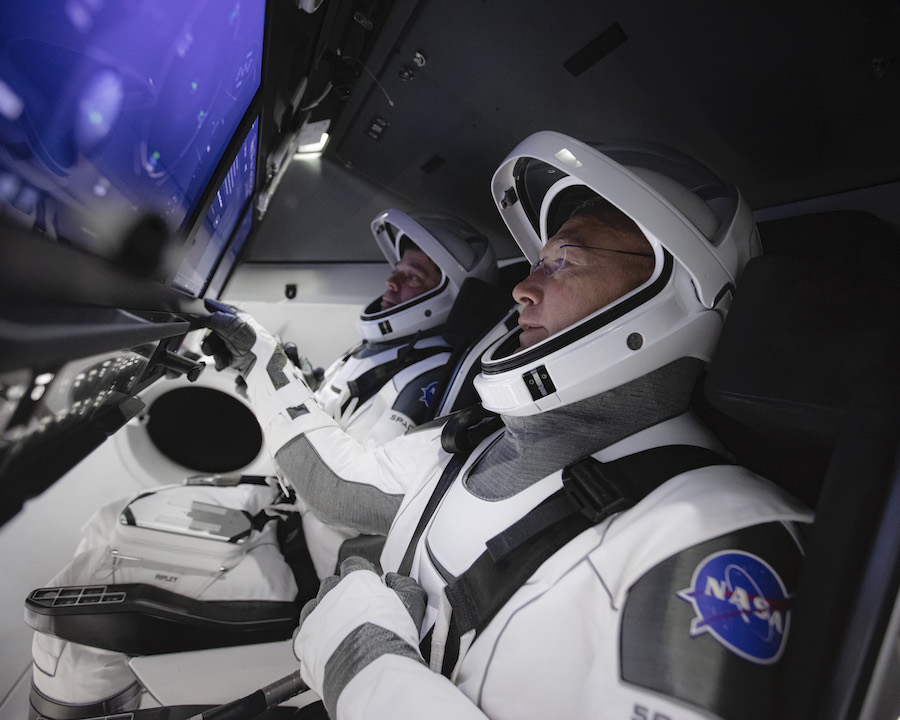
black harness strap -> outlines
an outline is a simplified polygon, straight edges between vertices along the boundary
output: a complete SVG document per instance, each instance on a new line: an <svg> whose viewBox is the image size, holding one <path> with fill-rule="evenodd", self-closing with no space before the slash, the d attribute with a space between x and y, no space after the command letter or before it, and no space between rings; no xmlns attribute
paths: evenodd
<svg viewBox="0 0 900 720"><path fill-rule="evenodd" d="M436 420L444 424L441 437L442 447L453 455L441 475L423 511L397 572L402 575L409 575L416 550L421 536L443 497L458 475L470 454L479 443L489 435L502 427L502 422L498 416L485 410L478 405L457 412L450 416Z"/></svg>
<svg viewBox="0 0 900 720"><path fill-rule="evenodd" d="M272 476L250 475L241 475L238 484L267 485L269 485L268 478Z"/></svg>
<svg viewBox="0 0 900 720"><path fill-rule="evenodd" d="M462 454L466 457L487 437L504 427L502 419L499 415L487 410L479 403L459 410L444 418L445 422L441 437L441 445L446 452Z"/></svg>
<svg viewBox="0 0 900 720"><path fill-rule="evenodd" d="M363 404L376 394L384 385L403 369L429 357L442 353L450 352L450 346L439 345L425 348L415 348L411 346L400 352L395 359L374 367L347 383L351 395L341 407L341 412L344 412L353 398L358 398L359 404Z"/></svg>
<svg viewBox="0 0 900 720"><path fill-rule="evenodd" d="M243 512L251 521L252 529L258 532L262 530L268 522L275 520L284 521L288 516L296 515L299 519L299 513L296 509L288 511L277 511L269 514L264 507L254 515L250 515L248 511ZM286 491L282 487L279 496L275 499L275 504L293 505L296 501L296 494L292 488ZM247 476L243 476L241 482L244 483L246 478L248 480L247 484L268 484L263 476ZM254 477L257 480L262 480L262 482L254 481Z"/></svg>
<svg viewBox="0 0 900 720"><path fill-rule="evenodd" d="M467 454L459 453L452 456L451 460L445 468L419 520L405 554L400 564L397 572L402 575L409 575L419 540L442 498L450 487L467 459Z"/></svg>
<svg viewBox="0 0 900 720"><path fill-rule="evenodd" d="M472 629L479 634L512 596L545 561L582 532L615 513L628 509L669 479L689 470L728 462L719 454L707 449L689 446L666 446L649 449L605 464L589 456L563 470L563 487L510 527L487 542L487 548L463 574L445 588L452 612L442 671L448 677L456 663L461 636Z"/></svg>

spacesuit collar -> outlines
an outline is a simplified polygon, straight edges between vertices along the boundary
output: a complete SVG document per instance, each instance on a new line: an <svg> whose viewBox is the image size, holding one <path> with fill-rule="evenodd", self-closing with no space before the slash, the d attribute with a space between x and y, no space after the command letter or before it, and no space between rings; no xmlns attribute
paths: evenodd
<svg viewBox="0 0 900 720"><path fill-rule="evenodd" d="M529 416L502 416L507 430L480 460L467 479L468 489L482 499L495 500L509 497L568 464L605 448L638 432L682 413L688 408L693 388L702 366L701 361L684 358L611 390L553 410Z"/></svg>

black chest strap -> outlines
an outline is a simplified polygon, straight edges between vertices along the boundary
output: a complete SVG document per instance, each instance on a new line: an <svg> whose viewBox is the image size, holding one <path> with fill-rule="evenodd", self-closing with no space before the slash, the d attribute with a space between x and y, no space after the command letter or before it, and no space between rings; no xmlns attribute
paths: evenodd
<svg viewBox="0 0 900 720"><path fill-rule="evenodd" d="M669 479L684 472L706 466L728 464L721 455L705 448L678 445L653 448L605 463L588 456L563 470L563 488L549 497L518 521L486 543L487 548L463 574L445 588L452 612L442 671L448 677L457 661L460 637L470 630L480 633L512 596L543 563L576 536L615 513L628 509Z"/></svg>
<svg viewBox="0 0 900 720"><path fill-rule="evenodd" d="M446 345L442 345L420 348L416 348L411 345L400 351L395 359L374 367L348 382L349 397L342 406L341 412L344 412L354 398L358 398L358 404L362 405L381 390L383 386L402 370L437 354L450 352L451 348Z"/></svg>
<svg viewBox="0 0 900 720"><path fill-rule="evenodd" d="M427 525L447 491L458 476L470 454L480 442L502 427L502 421L499 416L488 411L477 405L458 411L450 416L437 419L418 428L414 432L437 423L444 424L441 436L441 443L445 451L453 453L450 461L443 471L421 515L397 572L402 575L409 575L419 541Z"/></svg>
<svg viewBox="0 0 900 720"><path fill-rule="evenodd" d="M465 462L467 455L461 453L453 455L450 461L444 470L418 522L404 556L397 570L398 574L408 576L411 570L418 543L429 521L446 492L452 484Z"/></svg>

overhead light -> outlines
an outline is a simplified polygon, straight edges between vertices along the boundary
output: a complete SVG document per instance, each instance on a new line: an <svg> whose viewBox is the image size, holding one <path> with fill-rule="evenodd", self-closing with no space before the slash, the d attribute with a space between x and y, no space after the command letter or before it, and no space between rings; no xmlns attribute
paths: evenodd
<svg viewBox="0 0 900 720"><path fill-rule="evenodd" d="M293 154L306 157L317 156L322 154L329 140L330 119L322 120L304 123L296 137L296 148Z"/></svg>
<svg viewBox="0 0 900 720"><path fill-rule="evenodd" d="M327 132L323 132L320 136L319 140L298 145L295 155L300 155L305 157L321 155L325 148L331 136Z"/></svg>
<svg viewBox="0 0 900 720"><path fill-rule="evenodd" d="M297 4L300 9L310 14L316 12L324 0L298 0Z"/></svg>

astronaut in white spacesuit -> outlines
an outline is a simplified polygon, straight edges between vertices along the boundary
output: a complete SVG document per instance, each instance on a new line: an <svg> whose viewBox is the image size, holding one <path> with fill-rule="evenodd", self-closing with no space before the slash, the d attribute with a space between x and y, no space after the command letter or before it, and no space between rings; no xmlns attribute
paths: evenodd
<svg viewBox="0 0 900 720"><path fill-rule="evenodd" d="M49 586L140 582L161 586L191 598L294 601L300 588L303 598L315 593L319 578L334 572L342 546L349 541L359 552L379 547L384 538L360 537L358 531L339 525L325 525L303 507L301 561L294 570L284 561L286 526L295 528L297 503L287 503L278 485L253 478L236 486L176 485L116 501L100 509L85 527L73 561L49 582ZM407 213L393 209L381 213L371 222L372 233L392 268L384 293L363 309L357 326L363 343L344 354L315 381L317 411L325 413L348 441L374 447L433 417L441 395L449 384L454 343L442 334L465 281L482 285L482 293L498 294L496 257L488 240L466 222L447 214ZM66 717L71 705L81 705L80 712L99 715L137 707L141 692L123 654L80 645L36 632L33 643L34 662L32 703L41 715ZM220 370L233 361L229 348L209 337L203 345ZM235 319L232 309L212 314L210 324L224 329ZM220 538L202 530L192 535L179 532L194 526L221 528ZM160 527L161 518L180 517L184 527ZM246 358L234 368L247 373Z"/></svg>
<svg viewBox="0 0 900 720"><path fill-rule="evenodd" d="M277 344L258 327L248 387L280 470L321 518L369 532L388 533L379 572L365 560L350 557L304 609L294 645L304 678L320 694L331 718L649 718L768 717L776 670L790 626L790 604L803 554L798 526L812 521L811 511L765 479L728 462L714 437L689 411L691 392L715 345L743 266L759 250L755 224L739 192L690 159L661 149L624 144L593 147L556 133L539 133L521 142L493 176L493 195L504 219L534 270L512 293L520 306L519 326L485 352L476 386L485 407L503 421L470 452L455 452L466 429L425 427L370 451L346 439L290 368L264 370ZM482 418L471 434L491 423Z"/></svg>
<svg viewBox="0 0 900 720"><path fill-rule="evenodd" d="M447 214L406 212L390 208L371 220L373 237L392 268L384 292L363 309L356 326L362 342L339 357L321 376L314 377L308 370L305 377L320 406L335 418L348 435L362 442L379 445L434 417L436 402L446 383L446 364L453 347L441 333L464 283L470 277L491 285L497 282L496 256L488 240L465 221ZM215 333L204 339L204 352L216 357L219 370L231 363L231 352ZM209 326L229 336L228 324L239 320L230 312L217 312L209 319Z"/></svg>
<svg viewBox="0 0 900 720"><path fill-rule="evenodd" d="M356 325L362 342L342 355L316 379L306 370L304 377L320 407L335 419L347 436L366 445L380 445L433 418L448 387L452 366L448 363L459 340L444 330L465 281L494 286L498 275L495 254L488 240L464 220L447 214L412 212L388 209L371 220L373 237L392 268L384 293L365 306ZM340 553L364 552L376 559L381 546L381 535L363 535L339 524L325 524L303 507L303 526L312 562L319 578L333 573ZM231 312L215 312L207 322L213 331L203 343L206 354L215 355L219 369L231 363L232 350L218 339L226 336L230 343L237 342L232 325L244 322ZM456 316L467 320L477 312L490 312L469 300L456 309ZM468 297L484 298L483 291Z"/></svg>

